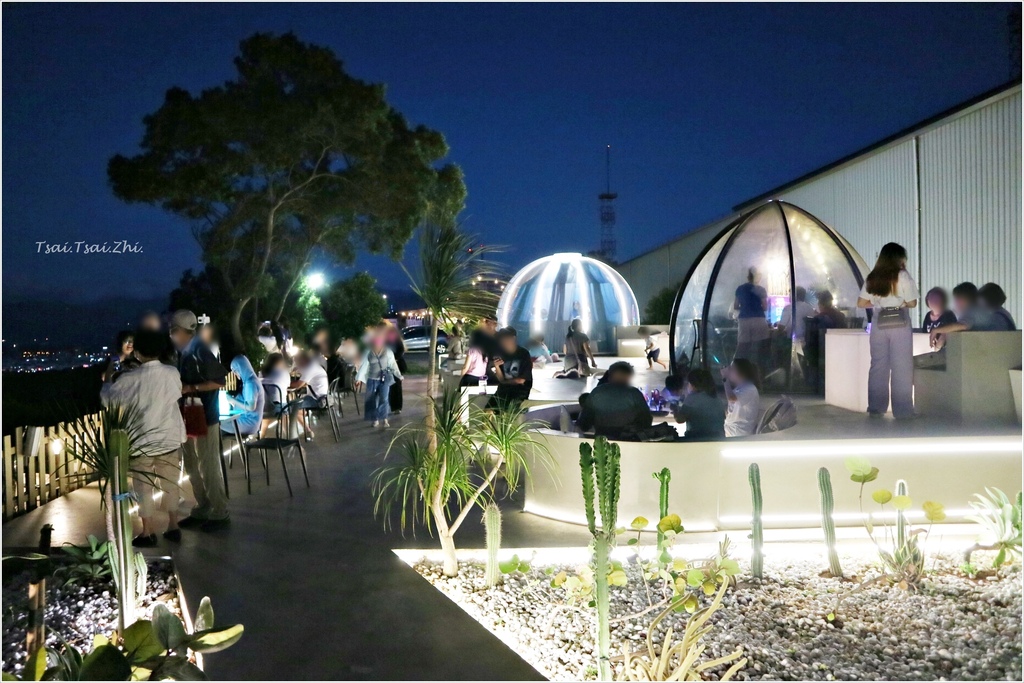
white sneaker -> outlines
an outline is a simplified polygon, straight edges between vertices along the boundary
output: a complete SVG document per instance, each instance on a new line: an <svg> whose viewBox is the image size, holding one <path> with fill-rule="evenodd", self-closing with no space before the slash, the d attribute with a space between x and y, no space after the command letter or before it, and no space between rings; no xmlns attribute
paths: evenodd
<svg viewBox="0 0 1024 683"><path fill-rule="evenodd" d="M390 424L388 420L386 418L383 422L383 428L385 428L385 429L390 427Z"/></svg>
<svg viewBox="0 0 1024 683"><path fill-rule="evenodd" d="M375 420L372 423L372 428L377 428L379 423L379 421Z"/></svg>

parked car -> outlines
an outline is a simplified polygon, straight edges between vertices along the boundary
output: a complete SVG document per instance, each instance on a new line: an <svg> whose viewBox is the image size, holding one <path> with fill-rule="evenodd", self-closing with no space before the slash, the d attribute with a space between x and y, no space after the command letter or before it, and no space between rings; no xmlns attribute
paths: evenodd
<svg viewBox="0 0 1024 683"><path fill-rule="evenodd" d="M428 351L430 340L430 329L424 326L405 327L402 331L402 336L407 351ZM448 347L448 338L446 333L439 329L437 340L437 355L446 354Z"/></svg>

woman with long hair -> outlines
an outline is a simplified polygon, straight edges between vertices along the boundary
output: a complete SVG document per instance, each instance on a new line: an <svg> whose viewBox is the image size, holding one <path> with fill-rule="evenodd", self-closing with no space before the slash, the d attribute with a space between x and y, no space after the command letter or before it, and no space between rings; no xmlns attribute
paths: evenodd
<svg viewBox="0 0 1024 683"><path fill-rule="evenodd" d="M880 250L875 266L868 275L857 302L857 307L873 309L870 337L871 360L868 381L868 413L872 416L881 416L888 411L891 397L892 411L896 420L915 417L913 401L913 353L912 330L909 310L917 306L919 294L916 284L906 269L907 249L896 243L888 243Z"/></svg>
<svg viewBox="0 0 1024 683"><path fill-rule="evenodd" d="M577 371L580 376L589 376L593 374L592 367L597 369L597 363L592 351L589 338L583 331L582 319L574 318L571 322L565 338L563 372Z"/></svg>

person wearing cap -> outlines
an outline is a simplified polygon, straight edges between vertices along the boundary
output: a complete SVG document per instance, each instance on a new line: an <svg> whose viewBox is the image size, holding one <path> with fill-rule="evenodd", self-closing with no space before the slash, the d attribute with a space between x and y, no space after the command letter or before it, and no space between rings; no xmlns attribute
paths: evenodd
<svg viewBox="0 0 1024 683"><path fill-rule="evenodd" d="M640 390L630 385L634 375L634 368L626 361L618 361L610 365L604 375L606 382L594 388L582 402L582 411L577 422L579 427L585 431L593 429L596 435L618 440L635 439L638 431L651 426L654 421L646 400Z"/></svg>
<svg viewBox="0 0 1024 683"><path fill-rule="evenodd" d="M533 362L529 352L518 344L516 331L511 326L498 331L495 336L498 343L499 353L492 361L494 373L499 383L495 393L488 402L487 409L500 409L508 407L518 408L521 403L529 398L533 383Z"/></svg>
<svg viewBox="0 0 1024 683"><path fill-rule="evenodd" d="M221 467L219 433L219 391L225 386L226 370L197 333L197 318L191 310L178 310L173 314L170 324L170 337L179 352L178 367L182 384L182 397L198 397L202 404L208 429L206 435L190 436L183 446L184 465L190 479L197 504L189 516L178 524L183 528L198 526L205 531L212 531L227 526L229 522L227 499Z"/></svg>

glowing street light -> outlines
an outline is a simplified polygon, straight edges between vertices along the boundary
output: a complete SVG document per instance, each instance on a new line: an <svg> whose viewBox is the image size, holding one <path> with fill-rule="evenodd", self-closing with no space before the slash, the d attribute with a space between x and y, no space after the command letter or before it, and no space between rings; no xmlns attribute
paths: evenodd
<svg viewBox="0 0 1024 683"><path fill-rule="evenodd" d="M326 283L324 275L318 272L319 273L313 273L307 276L305 280L306 286L311 290L316 291L324 287Z"/></svg>

